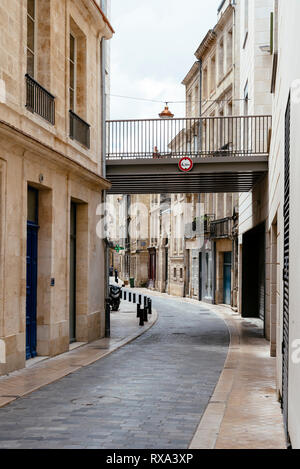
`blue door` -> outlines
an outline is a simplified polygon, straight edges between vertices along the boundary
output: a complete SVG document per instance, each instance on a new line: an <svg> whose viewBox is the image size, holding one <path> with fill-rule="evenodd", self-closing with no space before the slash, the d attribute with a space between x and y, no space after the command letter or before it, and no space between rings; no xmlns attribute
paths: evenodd
<svg viewBox="0 0 300 469"><path fill-rule="evenodd" d="M231 252L228 252L224 253L224 276L223 274L224 284L223 288L224 294L224 304L230 305L231 303L231 276L232 260L232 256Z"/></svg>
<svg viewBox="0 0 300 469"><path fill-rule="evenodd" d="M27 265L26 288L26 359L34 358L37 354L37 280L38 248L38 239L37 208L38 192L30 187L28 190L28 210L27 233L27 254L26 259Z"/></svg>

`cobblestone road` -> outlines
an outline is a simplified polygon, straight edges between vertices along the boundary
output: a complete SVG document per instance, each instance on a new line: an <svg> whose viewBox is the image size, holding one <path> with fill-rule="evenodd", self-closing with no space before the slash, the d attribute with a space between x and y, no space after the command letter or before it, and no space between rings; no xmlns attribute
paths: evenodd
<svg viewBox="0 0 300 469"><path fill-rule="evenodd" d="M0 448L82 448L157 449L166 448L183 449L188 447L220 375L228 350L229 336L226 326L218 317L202 307L177 300L153 297L153 303L160 316L156 325L148 332L132 343L98 362L43 388L27 397L20 399L0 410Z"/></svg>

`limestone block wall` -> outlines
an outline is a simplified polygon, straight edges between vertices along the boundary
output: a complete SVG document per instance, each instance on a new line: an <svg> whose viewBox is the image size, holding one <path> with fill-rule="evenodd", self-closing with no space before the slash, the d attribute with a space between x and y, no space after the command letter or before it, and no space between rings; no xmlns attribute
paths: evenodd
<svg viewBox="0 0 300 469"><path fill-rule="evenodd" d="M37 289L37 355L52 356L69 350L69 268L70 206L71 200L76 201L78 209L77 224L77 270L76 341L89 342L104 334L104 243L98 239L96 232L96 207L102 200L96 184L85 183L76 175L55 166L45 159L41 160L40 154L16 144L12 139L1 139L4 143L0 150L1 188L6 188L6 196L1 196L1 249L2 255L0 283L1 289L0 337L6 344L6 364L0 365L0 375L21 367L25 365L26 301L26 250L27 228L27 190L28 184L39 190L38 276ZM55 279L55 285L51 287L51 279ZM44 180L41 184L41 174Z"/></svg>

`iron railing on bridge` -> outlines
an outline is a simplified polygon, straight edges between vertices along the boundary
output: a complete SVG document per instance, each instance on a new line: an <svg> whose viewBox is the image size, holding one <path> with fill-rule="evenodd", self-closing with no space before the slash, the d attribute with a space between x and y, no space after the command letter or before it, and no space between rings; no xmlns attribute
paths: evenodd
<svg viewBox="0 0 300 469"><path fill-rule="evenodd" d="M115 120L107 121L107 159L144 158L180 158L184 156L195 157L218 156L261 156L269 156L270 131L272 122L271 116L265 115L261 116L211 117L196 118L168 119L122 120Z"/></svg>

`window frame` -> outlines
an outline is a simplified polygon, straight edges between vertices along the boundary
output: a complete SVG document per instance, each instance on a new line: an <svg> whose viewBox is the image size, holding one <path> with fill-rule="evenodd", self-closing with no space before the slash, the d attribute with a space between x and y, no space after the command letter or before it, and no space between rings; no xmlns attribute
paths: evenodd
<svg viewBox="0 0 300 469"><path fill-rule="evenodd" d="M26 17L27 23L27 28L26 49L26 68L27 74L31 76L34 80L36 77L36 66L37 66L36 62L37 40L37 29L38 7L38 2L35 0L33 0L34 8L34 18L29 14L28 1L28 0L27 1L27 13ZM28 22L32 20L33 26L33 44L34 50L33 50L29 47L28 38ZM29 71L28 62L28 51L33 57L33 77L32 75Z"/></svg>
<svg viewBox="0 0 300 469"><path fill-rule="evenodd" d="M69 55L69 107L72 112L76 113L77 91L77 39L75 35L72 31L70 31L69 36L69 48L70 46ZM72 60L71 55L71 37L74 41L74 60ZM73 83L74 89L71 85L71 68L72 64L74 68L74 72L73 76L74 78ZM73 91L73 102L71 106L71 103L71 91Z"/></svg>

